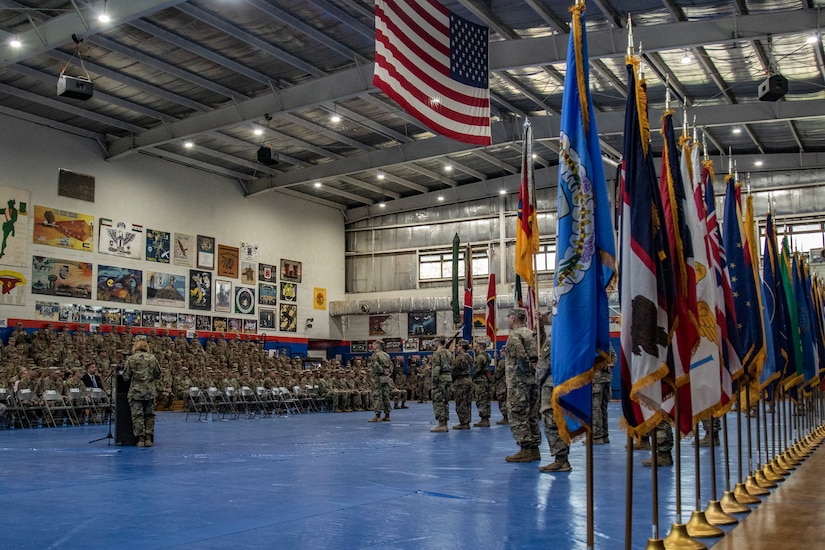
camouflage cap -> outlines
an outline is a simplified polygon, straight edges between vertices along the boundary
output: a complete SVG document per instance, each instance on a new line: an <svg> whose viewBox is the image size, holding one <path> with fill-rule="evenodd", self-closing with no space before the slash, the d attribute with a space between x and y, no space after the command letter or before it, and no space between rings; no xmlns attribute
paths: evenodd
<svg viewBox="0 0 825 550"><path fill-rule="evenodd" d="M470 343L468 340L464 339L459 339L461 340L458 340L457 344L462 347L469 347Z"/></svg>
<svg viewBox="0 0 825 550"><path fill-rule="evenodd" d="M527 314L526 309L522 308L511 308L508 313L508 317L512 316L520 320L525 320Z"/></svg>

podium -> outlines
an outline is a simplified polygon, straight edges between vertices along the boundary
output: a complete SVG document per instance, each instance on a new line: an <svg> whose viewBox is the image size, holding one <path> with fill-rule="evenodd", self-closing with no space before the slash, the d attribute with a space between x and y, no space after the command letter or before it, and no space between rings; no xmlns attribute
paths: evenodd
<svg viewBox="0 0 825 550"><path fill-rule="evenodd" d="M115 445L120 446L136 446L138 438L134 435L130 409L128 399L128 394L130 383L124 379L122 375L118 373L116 381L115 404Z"/></svg>

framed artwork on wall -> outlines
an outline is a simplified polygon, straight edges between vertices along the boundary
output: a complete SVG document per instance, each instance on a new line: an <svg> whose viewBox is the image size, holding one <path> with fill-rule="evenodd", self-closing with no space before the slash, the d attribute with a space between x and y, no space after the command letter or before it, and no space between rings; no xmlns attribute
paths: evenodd
<svg viewBox="0 0 825 550"><path fill-rule="evenodd" d="M197 235L197 257L196 268L214 270L215 262L215 239L212 237Z"/></svg>
<svg viewBox="0 0 825 550"><path fill-rule="evenodd" d="M239 277L240 264L239 259L239 248L218 244L217 253L218 276L236 279Z"/></svg>
<svg viewBox="0 0 825 550"><path fill-rule="evenodd" d="M200 331L211 331L211 316L207 315L196 315L195 322L195 330Z"/></svg>
<svg viewBox="0 0 825 550"><path fill-rule="evenodd" d="M243 287L238 286L235 290L235 313L244 314L254 314L255 304L255 288Z"/></svg>
<svg viewBox="0 0 825 550"><path fill-rule="evenodd" d="M190 267L194 266L194 262L193 259L196 254L193 244L194 244L194 239L192 235L180 233L174 233L173 244L172 246L174 262L175 265Z"/></svg>
<svg viewBox="0 0 825 550"><path fill-rule="evenodd" d="M94 216L35 205L34 210L34 220L33 243L37 244L90 252L94 250Z"/></svg>
<svg viewBox="0 0 825 550"><path fill-rule="evenodd" d="M240 271L241 281L242 284L250 285L254 285L257 280L257 273L256 266L254 262L249 262L241 261L241 267Z"/></svg>
<svg viewBox="0 0 825 550"><path fill-rule="evenodd" d="M278 289L277 285L262 283L258 283L258 303L263 306L274 307L277 303L277 299Z"/></svg>
<svg viewBox="0 0 825 550"><path fill-rule="evenodd" d="M228 317L216 317L218 316L212 318L212 331L217 332L226 332L228 325Z"/></svg>
<svg viewBox="0 0 825 550"><path fill-rule="evenodd" d="M283 282L283 280L280 284L280 300L288 302L297 302L297 284L290 282Z"/></svg>
<svg viewBox="0 0 825 550"><path fill-rule="evenodd" d="M297 332L297 305L291 304L281 304L280 307L279 330L286 332Z"/></svg>
<svg viewBox="0 0 825 550"><path fill-rule="evenodd" d="M146 229L146 260L161 263L169 264L171 257L170 242L171 244L171 236L169 232L152 229Z"/></svg>
<svg viewBox="0 0 825 550"><path fill-rule="evenodd" d="M143 271L113 266L99 265L97 275L97 300L102 301L107 301L131 304L141 304L143 292Z"/></svg>
<svg viewBox="0 0 825 550"><path fill-rule="evenodd" d="M280 272L282 281L289 281L291 282L300 283L302 278L302 263L294 260L281 259L281 268Z"/></svg>
<svg viewBox="0 0 825 550"><path fill-rule="evenodd" d="M230 312L232 299L232 285L231 281L215 279L215 312Z"/></svg>
<svg viewBox="0 0 825 550"><path fill-rule="evenodd" d="M260 329L277 329L276 319L276 312L274 309L260 308L259 311L259 325Z"/></svg>
<svg viewBox="0 0 825 550"><path fill-rule="evenodd" d="M195 310L210 311L212 306L212 273L208 271L194 270L190 270L189 279L189 308ZM197 329L200 330L209 330L207 329Z"/></svg>
<svg viewBox="0 0 825 550"><path fill-rule="evenodd" d="M266 283L275 283L277 279L277 271L276 266L264 263L258 263L258 278L259 282Z"/></svg>
<svg viewBox="0 0 825 550"><path fill-rule="evenodd" d="M433 311L421 311L419 312L412 312L408 313L408 333L410 336L431 335L436 335L436 313Z"/></svg>

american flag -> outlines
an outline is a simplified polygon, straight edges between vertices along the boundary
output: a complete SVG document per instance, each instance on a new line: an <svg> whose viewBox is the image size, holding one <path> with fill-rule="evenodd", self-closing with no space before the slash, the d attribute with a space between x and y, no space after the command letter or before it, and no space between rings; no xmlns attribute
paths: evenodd
<svg viewBox="0 0 825 550"><path fill-rule="evenodd" d="M434 132L462 142L481 145L491 145L488 67L488 28L468 21L449 11L436 0L375 0L376 48L374 82L377 87Z"/></svg>

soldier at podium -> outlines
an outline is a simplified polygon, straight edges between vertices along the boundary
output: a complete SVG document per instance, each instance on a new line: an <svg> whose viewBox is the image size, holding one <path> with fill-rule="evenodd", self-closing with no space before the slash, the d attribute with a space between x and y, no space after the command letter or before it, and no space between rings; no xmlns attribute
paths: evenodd
<svg viewBox="0 0 825 550"><path fill-rule="evenodd" d="M132 354L125 363L123 378L130 383L128 398L133 426L133 433L138 440L137 447L151 447L154 443L154 426L155 422L154 405L157 393L155 382L160 378L161 372L159 364L155 357L149 350L149 346L145 336L137 336L133 345Z"/></svg>

